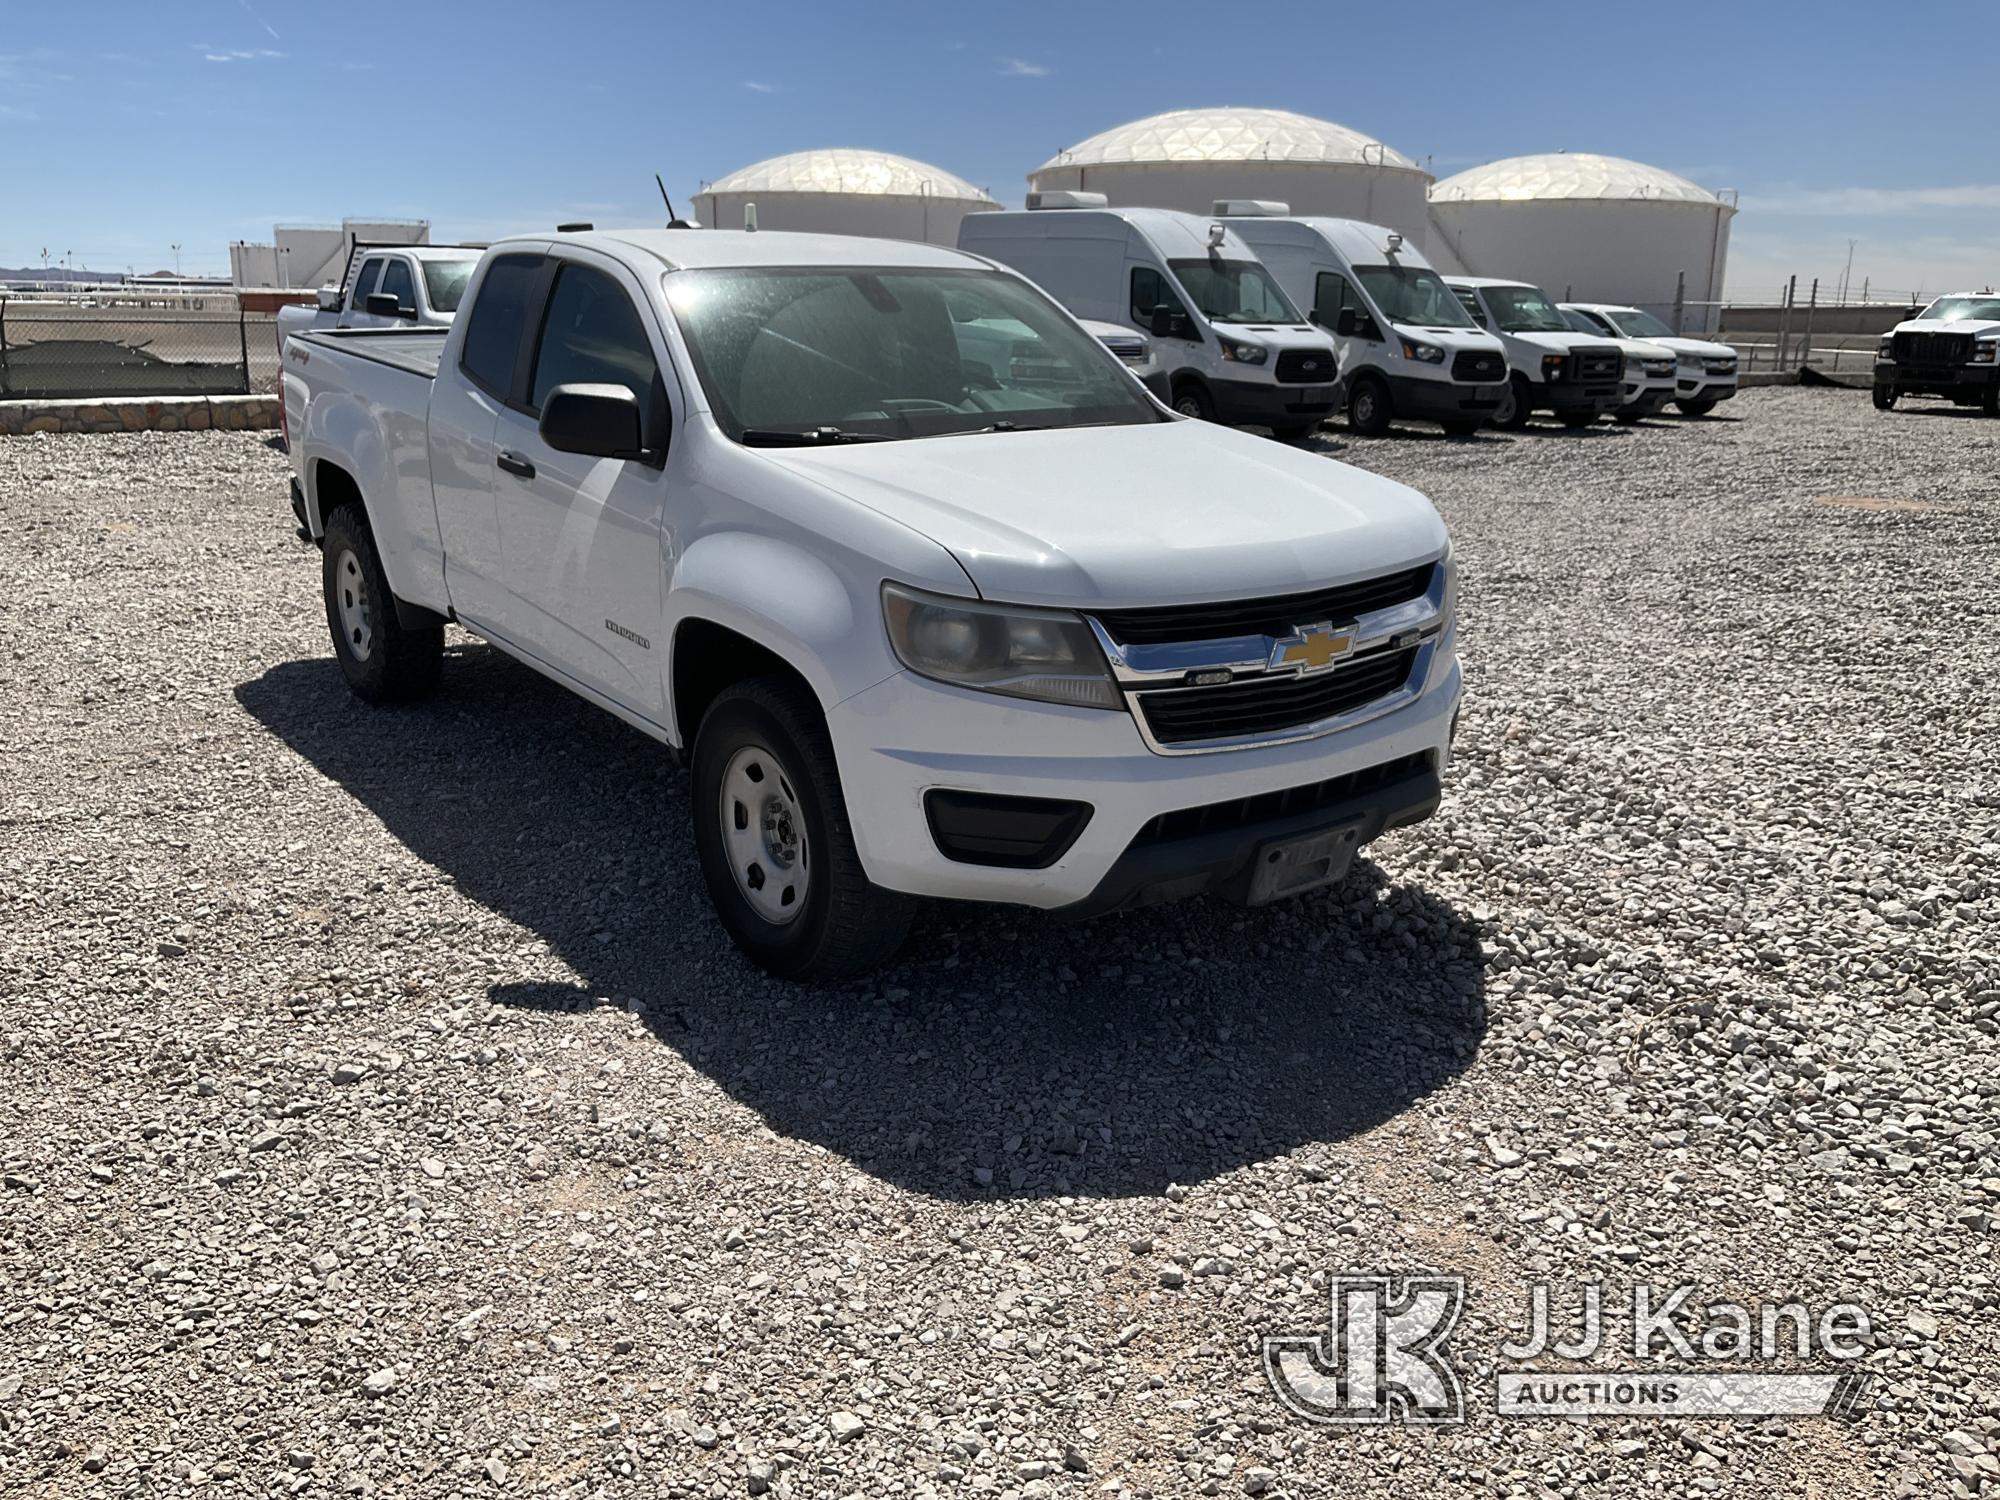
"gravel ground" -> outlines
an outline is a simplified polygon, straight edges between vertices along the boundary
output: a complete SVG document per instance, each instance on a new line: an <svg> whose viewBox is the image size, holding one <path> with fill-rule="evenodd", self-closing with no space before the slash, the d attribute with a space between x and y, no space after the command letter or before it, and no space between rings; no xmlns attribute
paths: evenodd
<svg viewBox="0 0 2000 1500"><path fill-rule="evenodd" d="M134 435L0 440L0 900L0 1491L52 1494L1072 1495L1919 1496L2000 1492L1996 1015L2000 1010L1998 423L1870 407L1852 393L1749 391L1713 420L1475 439L1321 440L1330 453L1424 487L1449 518L1465 568L1463 641L1471 695L1443 813L1375 846L1342 890L1255 913L1204 903L1067 928L1006 910L932 909L897 967L836 992L767 981L729 949L699 892L682 777L649 742L455 633L442 696L419 709L369 713L350 699L328 654L314 558L289 538L282 455L250 435ZM1865 1304L1874 1377L1857 1420L1535 1422L1494 1416L1491 1366L1538 1280L1572 1321L1580 1284L1696 1283L1699 1296ZM1323 1329L1330 1273L1428 1268L1471 1280L1455 1347L1472 1408L1463 1427L1331 1429L1290 1417L1259 1376L1260 1336Z"/></svg>

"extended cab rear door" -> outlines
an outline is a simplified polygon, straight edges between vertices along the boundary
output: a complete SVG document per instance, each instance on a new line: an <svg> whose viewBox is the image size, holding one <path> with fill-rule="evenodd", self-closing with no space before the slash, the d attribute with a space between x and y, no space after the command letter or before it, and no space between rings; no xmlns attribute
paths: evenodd
<svg viewBox="0 0 2000 1500"><path fill-rule="evenodd" d="M429 416L431 480L445 559L445 582L454 607L471 628L504 630L512 598L505 581L494 490L497 419L521 381L551 268L545 254L534 248L493 256L478 270L457 330L447 341L447 362L434 383Z"/></svg>
<svg viewBox="0 0 2000 1500"><path fill-rule="evenodd" d="M671 423L666 346L648 300L624 266L581 247L562 245L552 253L546 293L521 386L499 413L495 436L495 498L508 598L503 626L517 645L646 718L664 717L664 641L657 639L663 611L663 529L671 491L665 461ZM652 461L600 458L558 451L543 442L537 424L548 392L560 384L620 383L633 391L645 415L647 448L658 456Z"/></svg>

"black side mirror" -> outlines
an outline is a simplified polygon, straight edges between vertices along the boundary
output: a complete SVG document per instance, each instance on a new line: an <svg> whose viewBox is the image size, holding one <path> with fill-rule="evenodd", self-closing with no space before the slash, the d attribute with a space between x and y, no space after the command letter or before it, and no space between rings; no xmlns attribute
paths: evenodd
<svg viewBox="0 0 2000 1500"><path fill-rule="evenodd" d="M652 462L655 456L645 449L641 403L629 387L613 384L569 384L556 387L545 398L538 426L542 440L555 450L588 456Z"/></svg>
<svg viewBox="0 0 2000 1500"><path fill-rule="evenodd" d="M1157 304L1151 311L1149 321L1149 331L1155 337L1169 337L1173 335L1173 325L1174 317L1172 309L1164 304Z"/></svg>
<svg viewBox="0 0 2000 1500"><path fill-rule="evenodd" d="M394 293L372 292L366 297L364 307L367 314L386 317L415 319L415 308L405 308Z"/></svg>
<svg viewBox="0 0 2000 1500"><path fill-rule="evenodd" d="M1348 337L1355 335L1357 328L1357 320L1355 310L1350 307L1341 307L1337 313L1335 323L1335 331L1339 336Z"/></svg>

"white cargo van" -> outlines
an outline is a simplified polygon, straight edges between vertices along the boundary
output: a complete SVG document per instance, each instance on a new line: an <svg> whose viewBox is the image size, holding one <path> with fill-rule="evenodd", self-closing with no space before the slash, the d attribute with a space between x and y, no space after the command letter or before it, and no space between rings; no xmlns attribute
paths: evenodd
<svg viewBox="0 0 2000 1500"><path fill-rule="evenodd" d="M1509 390L1493 420L1496 426L1515 431L1525 426L1533 410L1550 410L1566 427L1584 427L1621 405L1624 355L1615 345L1577 333L1543 290L1530 284L1498 278L1448 276L1444 279L1476 322L1500 340L1510 367Z"/></svg>
<svg viewBox="0 0 2000 1500"><path fill-rule="evenodd" d="M1469 434L1498 412L1506 392L1508 368L1500 340L1482 331L1419 251L1394 230L1361 221L1319 217L1291 217L1284 203L1219 201L1214 209L1318 326L1334 334L1349 426L1360 435L1379 435L1396 419L1438 422L1453 435Z"/></svg>
<svg viewBox="0 0 2000 1500"><path fill-rule="evenodd" d="M1168 384L1173 408L1185 415L1231 424L1270 427L1280 439L1299 440L1311 434L1335 409L1339 392L1333 342L1310 325L1247 246L1218 220L1166 209L1107 207L1099 193L1031 193L1029 210L970 215L959 226L959 248L1023 273L1079 319L1118 323L1147 332Z"/></svg>

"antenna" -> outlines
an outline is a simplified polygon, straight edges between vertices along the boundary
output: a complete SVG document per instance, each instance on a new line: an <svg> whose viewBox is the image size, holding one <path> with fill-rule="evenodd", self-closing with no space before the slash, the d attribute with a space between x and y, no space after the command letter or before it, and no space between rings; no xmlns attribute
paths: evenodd
<svg viewBox="0 0 2000 1500"><path fill-rule="evenodd" d="M668 217L667 228L691 228L695 226L679 218L675 212L661 176L658 172L655 173L656 183L666 208Z"/></svg>

